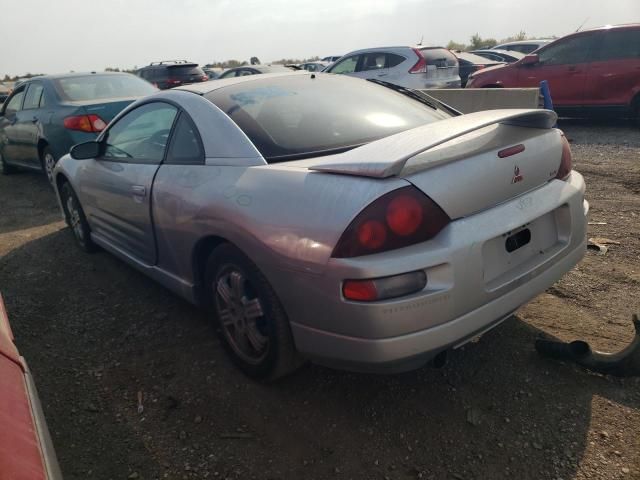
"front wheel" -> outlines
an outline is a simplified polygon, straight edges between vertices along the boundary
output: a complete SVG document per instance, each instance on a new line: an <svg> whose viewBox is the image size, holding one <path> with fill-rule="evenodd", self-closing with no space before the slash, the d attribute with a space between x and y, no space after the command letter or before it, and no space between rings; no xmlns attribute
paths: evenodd
<svg viewBox="0 0 640 480"><path fill-rule="evenodd" d="M209 256L205 278L211 311L218 325L223 344L233 361L244 373L253 378L261 380L274 380L292 372L302 364L294 345L287 316L275 293L262 273L241 251L229 244L224 244L215 249Z"/></svg>
<svg viewBox="0 0 640 480"><path fill-rule="evenodd" d="M60 196L66 222L71 229L75 238L77 245L86 252L90 253L97 250L97 246L92 240L90 236L90 229L82 208L69 182L63 184L60 190Z"/></svg>

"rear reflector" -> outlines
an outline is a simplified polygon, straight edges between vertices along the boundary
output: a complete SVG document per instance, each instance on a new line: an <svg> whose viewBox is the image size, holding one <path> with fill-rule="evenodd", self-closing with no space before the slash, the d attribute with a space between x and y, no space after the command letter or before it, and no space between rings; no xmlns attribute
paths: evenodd
<svg viewBox="0 0 640 480"><path fill-rule="evenodd" d="M425 59L421 52L417 49L412 49L417 56L418 60L414 66L410 69L408 73L413 74L422 73L426 73L427 71L427 64Z"/></svg>
<svg viewBox="0 0 640 480"><path fill-rule="evenodd" d="M64 127L71 130L76 130L91 133L97 133L103 130L106 126L106 123L97 115L91 114L89 115L79 115L66 117L63 122Z"/></svg>
<svg viewBox="0 0 640 480"><path fill-rule="evenodd" d="M425 272L421 271L417 271L404 274L374 279L358 280L345 280L343 284L343 296L348 300L368 302L382 300L404 296L418 292L424 289L427 283L427 278Z"/></svg>
<svg viewBox="0 0 640 480"><path fill-rule="evenodd" d="M523 144L519 144L499 151L498 153L498 157L501 158L505 158L522 152L525 151L525 147Z"/></svg>

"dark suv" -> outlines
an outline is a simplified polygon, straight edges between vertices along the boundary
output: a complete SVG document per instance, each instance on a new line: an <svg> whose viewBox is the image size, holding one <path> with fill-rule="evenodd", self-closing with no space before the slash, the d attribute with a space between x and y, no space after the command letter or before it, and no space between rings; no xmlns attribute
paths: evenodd
<svg viewBox="0 0 640 480"><path fill-rule="evenodd" d="M191 63L184 60L175 61L174 59L168 61L152 62L150 65L143 67L136 72L137 75L151 83L159 89L166 89L193 83L208 81L209 79L206 73L195 63Z"/></svg>
<svg viewBox="0 0 640 480"><path fill-rule="evenodd" d="M610 26L574 33L554 41L526 56L519 61L502 67L484 69L469 75L467 88L490 87L538 87L542 80L548 80L555 109L563 116L589 116L597 114L611 116L629 116L640 119L640 23L616 26Z"/></svg>

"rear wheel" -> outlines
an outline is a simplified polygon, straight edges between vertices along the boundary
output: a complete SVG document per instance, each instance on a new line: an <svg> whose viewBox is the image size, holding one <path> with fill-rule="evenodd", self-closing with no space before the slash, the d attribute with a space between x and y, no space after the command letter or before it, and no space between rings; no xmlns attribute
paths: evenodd
<svg viewBox="0 0 640 480"><path fill-rule="evenodd" d="M224 346L234 362L244 373L253 378L261 380L274 380L292 372L302 364L295 349L289 323L283 308L275 293L262 273L241 251L229 244L225 244L216 248L209 256L205 279L212 314L217 324Z"/></svg>
<svg viewBox="0 0 640 480"><path fill-rule="evenodd" d="M4 175L8 175L16 172L17 171L16 167L7 164L1 153L0 156L0 167L2 170L2 174Z"/></svg>
<svg viewBox="0 0 640 480"><path fill-rule="evenodd" d="M53 171L56 164L56 160L50 148L47 145L42 151L41 156L41 160L43 169L45 173L50 184L53 186L54 179L53 175Z"/></svg>
<svg viewBox="0 0 640 480"><path fill-rule="evenodd" d="M82 208L69 182L63 184L60 190L60 196L66 222L71 229L77 244L80 248L86 252L90 253L97 250L97 246L92 240L90 236L90 229Z"/></svg>

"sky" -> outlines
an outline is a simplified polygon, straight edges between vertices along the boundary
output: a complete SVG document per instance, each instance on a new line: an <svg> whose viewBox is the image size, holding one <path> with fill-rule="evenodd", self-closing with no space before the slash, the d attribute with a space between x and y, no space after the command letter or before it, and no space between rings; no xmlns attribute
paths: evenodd
<svg viewBox="0 0 640 480"><path fill-rule="evenodd" d="M263 63L284 58L341 55L355 49L381 46L417 44L422 37L424 46L446 45L450 39L467 44L472 34L499 39L514 35L522 30L537 37L560 36L573 32L584 22L584 28L623 23L640 22L640 0L319 0L0 0L0 77L35 73L59 73L71 71L100 71L107 67L131 68L166 59L185 59L202 64L230 59L247 60L256 55Z"/></svg>

